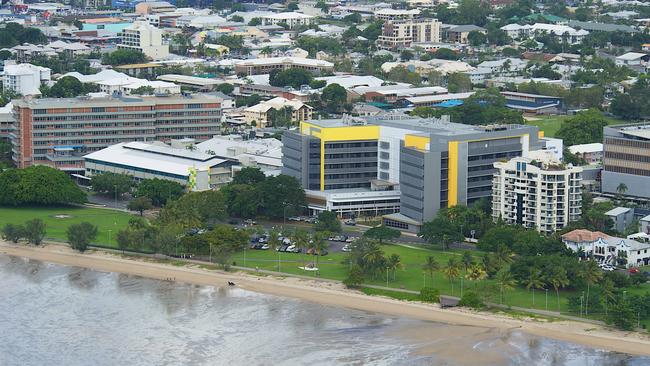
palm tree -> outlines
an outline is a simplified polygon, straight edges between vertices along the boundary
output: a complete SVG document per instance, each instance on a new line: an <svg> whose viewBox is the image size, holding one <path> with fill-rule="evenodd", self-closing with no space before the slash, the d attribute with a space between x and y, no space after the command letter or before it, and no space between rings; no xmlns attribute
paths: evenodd
<svg viewBox="0 0 650 366"><path fill-rule="evenodd" d="M526 289L531 290L532 288L533 296L533 307L535 304L535 289L540 289L544 287L544 283L541 270L537 268L531 268L528 276L525 281Z"/></svg>
<svg viewBox="0 0 650 366"><path fill-rule="evenodd" d="M271 230L269 234L269 237L268 244L271 250L277 251L278 255L278 265L277 269L279 273L280 270L280 252L281 251L277 250L281 245L282 243L279 238L281 234L278 230Z"/></svg>
<svg viewBox="0 0 650 366"><path fill-rule="evenodd" d="M316 232L313 237L311 247L313 250L312 254L316 256L316 267L318 268L318 272L320 272L319 263L319 259L322 254L328 250L329 246L329 241L327 240L328 234L325 232Z"/></svg>
<svg viewBox="0 0 650 366"><path fill-rule="evenodd" d="M563 267L557 266L552 268L551 272L548 276L547 280L554 288L556 292L557 297L558 313L560 310L559 289L564 287L568 285L569 282L566 271Z"/></svg>
<svg viewBox="0 0 650 366"><path fill-rule="evenodd" d="M617 187L616 190L620 195L624 195L628 189L627 185L626 184L621 182Z"/></svg>
<svg viewBox="0 0 650 366"><path fill-rule="evenodd" d="M585 300L585 315L588 315L588 310L590 290L591 285L596 283L603 277L603 273L595 261L591 260L583 263L580 270L580 276L584 279L587 284L587 296Z"/></svg>
<svg viewBox="0 0 650 366"><path fill-rule="evenodd" d="M260 50L260 54L265 55L271 55L273 53L273 49L269 46L265 46Z"/></svg>
<svg viewBox="0 0 650 366"><path fill-rule="evenodd" d="M387 259L386 264L389 269L393 271L393 280L395 280L395 273L397 269L399 269L403 268L403 263L402 265L401 259L399 255L394 253L390 255Z"/></svg>
<svg viewBox="0 0 650 366"><path fill-rule="evenodd" d="M495 253L495 257L497 260L501 265L506 265L512 263L513 259L512 257L513 255L512 251L505 245L502 244L497 247L497 251Z"/></svg>
<svg viewBox="0 0 650 366"><path fill-rule="evenodd" d="M447 265L443 268L443 272L445 276L449 279L452 289L452 295L453 297L454 280L460 276L460 267L458 263L455 258L451 257L453 258L449 258Z"/></svg>
<svg viewBox="0 0 650 366"><path fill-rule="evenodd" d="M431 282L433 285L433 272L437 271L440 267L439 264L433 256L428 256L425 263L423 264L422 269L425 271L429 272L431 278Z"/></svg>
<svg viewBox="0 0 650 366"><path fill-rule="evenodd" d="M464 268L464 276L461 276L461 297L462 297L464 286L464 278L467 274L467 270L469 266L473 263L473 258L472 254L468 251L464 251L461 258L461 262Z"/></svg>
<svg viewBox="0 0 650 366"><path fill-rule="evenodd" d="M514 278L511 272L509 267L504 267L495 275L496 282L500 289L500 303L503 303L505 296L505 292L509 290L513 289L517 282Z"/></svg>
<svg viewBox="0 0 650 366"><path fill-rule="evenodd" d="M487 277L487 273L484 268L482 264L478 263L474 263L476 264L471 264L468 268L467 275L466 273L466 278L472 281L479 281L483 280ZM477 283L475 283L476 287Z"/></svg>
<svg viewBox="0 0 650 366"><path fill-rule="evenodd" d="M369 247L367 252L363 255L363 259L367 267L373 273L373 279L376 278L377 273L383 269L386 262L386 259L383 252L379 246L373 245Z"/></svg>
<svg viewBox="0 0 650 366"><path fill-rule="evenodd" d="M299 228L294 231L292 235L292 239L297 248L299 248L303 254L302 255L303 269L305 266L305 253L309 245L309 235L307 231Z"/></svg>
<svg viewBox="0 0 650 366"><path fill-rule="evenodd" d="M614 293L615 290L614 283L611 279L607 278L605 278L601 285L601 291L604 299L605 311L606 316L608 312L608 305L609 301L614 299L615 294Z"/></svg>

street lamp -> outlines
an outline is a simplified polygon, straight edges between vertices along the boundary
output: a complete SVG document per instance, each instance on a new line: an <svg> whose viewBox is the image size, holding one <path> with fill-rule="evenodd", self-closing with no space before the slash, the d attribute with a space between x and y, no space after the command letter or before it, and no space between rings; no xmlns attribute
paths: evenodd
<svg viewBox="0 0 650 366"><path fill-rule="evenodd" d="M548 288L546 288L545 291L546 291L545 302L546 302L545 307L546 311L548 311Z"/></svg>

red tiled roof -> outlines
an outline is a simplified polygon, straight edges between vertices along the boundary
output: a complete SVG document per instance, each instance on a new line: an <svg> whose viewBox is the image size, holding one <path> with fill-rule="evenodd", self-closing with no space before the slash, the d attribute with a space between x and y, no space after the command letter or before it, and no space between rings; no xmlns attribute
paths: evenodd
<svg viewBox="0 0 650 366"><path fill-rule="evenodd" d="M577 229L562 235L562 239L567 241L574 242L593 242L601 238L606 239L610 237L608 235L598 231L594 232L584 229Z"/></svg>

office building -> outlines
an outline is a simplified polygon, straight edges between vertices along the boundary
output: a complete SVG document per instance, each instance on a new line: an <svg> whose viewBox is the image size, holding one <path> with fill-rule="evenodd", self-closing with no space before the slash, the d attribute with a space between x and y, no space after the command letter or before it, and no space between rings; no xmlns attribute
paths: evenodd
<svg viewBox="0 0 650 366"><path fill-rule="evenodd" d="M235 63L235 71L237 74L252 75L268 74L273 70L283 70L291 68L300 68L311 72L312 74L319 75L323 73L332 72L334 69L334 64L327 61L307 58L289 57L271 57L267 58L242 60Z"/></svg>
<svg viewBox="0 0 650 366"><path fill-rule="evenodd" d="M492 214L495 221L500 219L509 224L515 224L530 228L534 228L543 233L549 234L561 229L580 218L581 212L581 176L582 168L562 164L549 153L540 151L547 154L539 154L531 152L528 157L518 157L505 162L497 162L493 164L496 169L494 174L492 194Z"/></svg>
<svg viewBox="0 0 650 366"><path fill-rule="evenodd" d="M186 187L191 191L199 191L218 188L232 181L232 166L237 164L236 160L224 159L202 152L189 150L185 148L169 146L163 143L137 142L119 143L89 154L83 157L86 176L90 176L107 172L128 175L136 180L151 179L160 179L174 181Z"/></svg>
<svg viewBox="0 0 650 366"><path fill-rule="evenodd" d="M75 172L83 172L83 155L100 150L114 144L135 141L168 141L172 139L192 138L200 141L209 139L220 131L221 119L221 98L208 94L199 94L188 96L110 97L103 94L96 97L25 99L13 101L14 122L9 136L13 146L13 159L17 167L22 168L37 164L48 165L63 170Z"/></svg>
<svg viewBox="0 0 650 366"><path fill-rule="evenodd" d="M135 21L132 25L123 29L118 35L120 39L120 43L117 45L118 49L131 49L140 51L153 60L157 60L165 58L169 55L169 45L163 43L162 35L162 31L149 23L142 21Z"/></svg>
<svg viewBox="0 0 650 366"><path fill-rule="evenodd" d="M641 199L650 199L650 124L633 124L604 127L604 148L602 182L602 192L614 195L619 194Z"/></svg>
<svg viewBox="0 0 650 366"><path fill-rule="evenodd" d="M23 95L40 95L41 93L39 89L42 85L47 85L50 81L51 70L49 68L32 65L27 63L21 64L13 64L5 65L3 78L2 80L3 90L10 91Z"/></svg>
<svg viewBox="0 0 650 366"><path fill-rule="evenodd" d="M377 19L385 21L405 20L414 19L420 15L420 10L414 9L410 10L402 9L398 9L386 8L384 9L377 10L374 14Z"/></svg>
<svg viewBox="0 0 650 366"><path fill-rule="evenodd" d="M310 206L313 211L332 209L341 215L383 215L385 225L417 233L423 222L431 220L440 208L472 203L491 196L494 162L526 154L532 148L541 148L537 127L516 125L498 126L473 126L451 123L448 118L436 119L414 118L400 114L363 118L346 118L342 120L314 120L302 123L300 131L283 134L283 173L297 178L306 190Z"/></svg>
<svg viewBox="0 0 650 366"><path fill-rule="evenodd" d="M407 19L403 20L395 20L385 22L382 27L382 32L377 41L378 47L383 49L396 50L410 47L415 42L432 42L437 43L441 41L441 23L436 19Z"/></svg>

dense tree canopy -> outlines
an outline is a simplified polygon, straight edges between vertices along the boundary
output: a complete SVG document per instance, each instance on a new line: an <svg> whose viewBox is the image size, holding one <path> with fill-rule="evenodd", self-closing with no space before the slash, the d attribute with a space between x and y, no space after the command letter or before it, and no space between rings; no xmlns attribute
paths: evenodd
<svg viewBox="0 0 650 366"><path fill-rule="evenodd" d="M82 203L86 201L86 195L69 177L65 172L45 166L38 165L29 167L25 169L8 169L0 173L0 205L18 206L23 205L48 205Z"/></svg>
<svg viewBox="0 0 650 366"><path fill-rule="evenodd" d="M145 62L147 59L144 53L141 52L141 51L129 49L119 49L110 53L107 53L102 56L102 63L115 66L115 65L136 64Z"/></svg>
<svg viewBox="0 0 650 366"><path fill-rule="evenodd" d="M5 23L0 30L0 48L10 48L24 43L41 44L47 42L47 38L39 29L31 27L26 27L14 22Z"/></svg>
<svg viewBox="0 0 650 366"><path fill-rule="evenodd" d="M313 78L313 75L308 71L304 69L300 68L290 68L283 71L276 69L272 70L269 75L269 81L270 85L279 87L290 86L297 89L304 85L309 85Z"/></svg>
<svg viewBox="0 0 650 366"><path fill-rule="evenodd" d="M127 175L108 172L104 173L93 175L91 179L91 189L95 192L112 196L116 195L121 195L125 193L130 192L131 188L134 184L133 178Z"/></svg>
<svg viewBox="0 0 650 366"><path fill-rule="evenodd" d="M603 138L603 127L607 126L608 122L601 112L594 110L590 110L586 111L580 112L577 115L564 121L556 135L558 138L562 138L566 146L598 142L602 142Z"/></svg>
<svg viewBox="0 0 650 366"><path fill-rule="evenodd" d="M153 205L159 207L165 205L170 199L173 200L184 194L184 187L180 184L176 182L155 178L153 179L145 179L139 184L135 194L136 197L148 197L151 201Z"/></svg>

